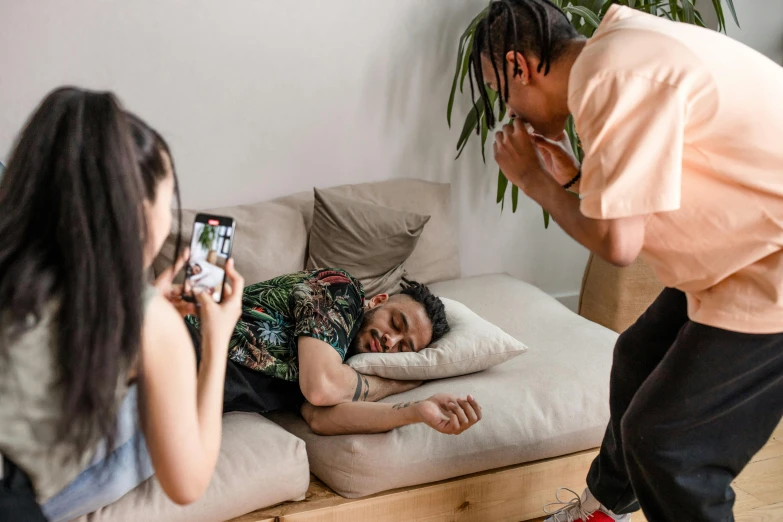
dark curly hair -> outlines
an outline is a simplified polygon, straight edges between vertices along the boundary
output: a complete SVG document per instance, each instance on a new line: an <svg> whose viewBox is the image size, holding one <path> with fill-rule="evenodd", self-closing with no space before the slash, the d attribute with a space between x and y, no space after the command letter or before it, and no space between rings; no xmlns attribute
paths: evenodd
<svg viewBox="0 0 783 522"><path fill-rule="evenodd" d="M450 331L450 326L448 323L444 305L440 298L432 294L428 287L423 284L403 278L401 295L405 295L413 299L424 307L428 317L432 324L432 337L431 342L435 342L441 338Z"/></svg>

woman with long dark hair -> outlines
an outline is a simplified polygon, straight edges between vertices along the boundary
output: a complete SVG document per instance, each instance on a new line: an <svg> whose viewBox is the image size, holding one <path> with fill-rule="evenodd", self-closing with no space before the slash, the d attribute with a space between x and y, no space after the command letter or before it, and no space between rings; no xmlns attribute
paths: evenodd
<svg viewBox="0 0 783 522"><path fill-rule="evenodd" d="M220 445L223 385L229 336L240 314L242 280L230 260L225 269L230 279L222 305L198 295L200 315L207 326L201 366L197 369L191 341L178 312L169 300L171 281L183 260L156 280L157 289L145 282L145 274L170 231L172 198L178 187L168 146L159 134L138 118L124 111L114 95L61 87L47 96L22 131L0 182L0 422L0 450L6 468L10 463L28 476L37 500L51 520L69 519L110 503L154 471L162 488L173 501L183 504L193 502L205 491L215 466ZM136 447L132 477L120 481L120 488L97 488L93 477L103 476L115 484L129 466L101 474L121 459L115 450Z"/></svg>

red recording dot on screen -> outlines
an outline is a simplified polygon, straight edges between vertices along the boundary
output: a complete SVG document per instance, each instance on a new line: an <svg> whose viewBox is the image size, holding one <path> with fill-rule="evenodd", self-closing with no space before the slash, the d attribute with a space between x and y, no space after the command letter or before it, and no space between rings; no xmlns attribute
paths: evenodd
<svg viewBox="0 0 783 522"><path fill-rule="evenodd" d="M219 225L219 221L217 220L208 220L208 224L210 225L214 225L215 226Z"/></svg>

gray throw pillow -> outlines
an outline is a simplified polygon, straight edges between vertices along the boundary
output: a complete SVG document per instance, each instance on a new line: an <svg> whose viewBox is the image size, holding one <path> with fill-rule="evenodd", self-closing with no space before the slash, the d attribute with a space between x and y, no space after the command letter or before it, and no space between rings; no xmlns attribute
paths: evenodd
<svg viewBox="0 0 783 522"><path fill-rule="evenodd" d="M330 194L314 188L314 206L307 267L311 269L318 268L336 268L343 269L362 282L367 297L382 293L395 293L399 291L401 279L404 274L404 264L413 251L424 228L431 217L383 207Z"/></svg>

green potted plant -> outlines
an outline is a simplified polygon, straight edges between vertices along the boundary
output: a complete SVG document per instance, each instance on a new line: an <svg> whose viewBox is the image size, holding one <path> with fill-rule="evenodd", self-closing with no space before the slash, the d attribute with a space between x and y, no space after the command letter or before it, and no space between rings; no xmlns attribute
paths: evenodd
<svg viewBox="0 0 783 522"><path fill-rule="evenodd" d="M550 0L566 13L575 29L589 39L612 4L619 4L672 20L706 27L703 17L695 7L695 0ZM465 79L468 73L468 64L473 42L476 26L487 15L488 7L482 10L470 23L459 40L457 52L457 63L447 107L447 123L451 126L452 112L458 88L463 93ZM484 113L484 104L478 103L467 113L457 145L457 159L461 155L479 123L480 127L481 150L482 158L486 162L485 148L489 132ZM503 208L509 183L501 171L499 170L496 202ZM573 121L569 120L566 130L577 158L581 162L583 154L574 128ZM712 5L718 20L718 30L726 32L726 21L721 0L712 0ZM493 107L497 107L497 121L502 122L506 114L501 111L497 94L488 90ZM511 187L512 212L516 212L519 194L516 186ZM737 25L739 24L732 0L723 0ZM549 227L549 215L544 211L544 226Z"/></svg>
<svg viewBox="0 0 783 522"><path fill-rule="evenodd" d="M208 252L206 259L210 264L216 264L217 257L217 253L213 248L214 243L217 235L217 227L209 225L205 225L198 238L198 242L204 250Z"/></svg>

